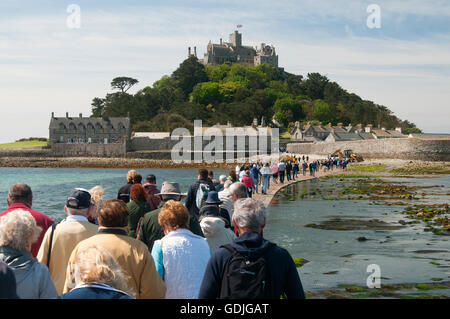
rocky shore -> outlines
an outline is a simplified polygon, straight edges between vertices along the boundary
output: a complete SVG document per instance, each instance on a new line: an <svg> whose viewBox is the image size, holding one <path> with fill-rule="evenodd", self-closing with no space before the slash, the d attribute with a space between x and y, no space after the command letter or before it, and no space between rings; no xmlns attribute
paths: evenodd
<svg viewBox="0 0 450 319"><path fill-rule="evenodd" d="M173 169L193 169L207 166L210 169L230 169L235 167L236 163L175 163L169 160L136 159L134 158L104 158L82 157L66 157L62 158L42 157L0 157L0 167L21 167L44 168L89 168L98 169L102 168L115 169L145 169L150 168Z"/></svg>
<svg viewBox="0 0 450 319"><path fill-rule="evenodd" d="M184 169L206 167L213 169L230 169L235 167L236 163L175 163L169 160L130 158L78 157L64 157L38 156L8 156L6 154L0 157L0 167L27 167L50 168L106 168L129 169L134 168L138 169L151 168L176 169ZM450 162L416 161L396 159L370 159L360 163L355 163L351 166L358 167L355 171L366 173L377 173L378 169L382 167L385 172L387 170L394 174L411 174L415 175L428 174L450 174ZM311 156L310 159L315 159L315 156Z"/></svg>

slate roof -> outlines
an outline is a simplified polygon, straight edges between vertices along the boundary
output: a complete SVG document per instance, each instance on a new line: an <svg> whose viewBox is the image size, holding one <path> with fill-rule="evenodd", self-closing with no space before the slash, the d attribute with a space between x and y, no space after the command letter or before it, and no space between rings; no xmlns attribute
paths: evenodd
<svg viewBox="0 0 450 319"><path fill-rule="evenodd" d="M388 138L393 136L386 131L381 129L375 128L377 129L372 129L372 133L373 133L378 137L383 137L381 138L385 137Z"/></svg>
<svg viewBox="0 0 450 319"><path fill-rule="evenodd" d="M151 139L161 139L170 137L170 132L136 132L134 135L134 137L147 137Z"/></svg>
<svg viewBox="0 0 450 319"><path fill-rule="evenodd" d="M333 126L334 132L339 133L347 133L348 131L344 128L337 127Z"/></svg>
<svg viewBox="0 0 450 319"><path fill-rule="evenodd" d="M405 135L395 130L387 130L387 131L392 137L397 138L405 138L408 136L406 135Z"/></svg>
<svg viewBox="0 0 450 319"><path fill-rule="evenodd" d="M375 139L375 137L370 133L365 132L361 132L357 134L362 137L362 139L366 140L371 139Z"/></svg>
<svg viewBox="0 0 450 319"><path fill-rule="evenodd" d="M127 130L130 126L130 119L127 117L112 117L108 118L96 117L53 117L50 122L49 129L58 129L61 123L68 127L70 123L77 125L82 124L85 126L90 123L94 126L99 123L102 127L106 127L110 123L114 129L118 128L119 124L122 123Z"/></svg>
<svg viewBox="0 0 450 319"><path fill-rule="evenodd" d="M263 127L259 126L255 128L251 126L237 127L230 127L226 125L214 125L216 126L208 127L202 127L202 134L206 134L205 133L206 130L214 128L218 129L222 132L223 136L227 136L227 128L232 129L231 134L232 132L234 136L246 136L263 135L267 135L271 136L272 132L272 128L270 127ZM213 133L215 132L211 130L212 134Z"/></svg>
<svg viewBox="0 0 450 319"><path fill-rule="evenodd" d="M332 133L336 141L348 141L361 140L363 139L359 134L346 132L347 133L338 133L334 132L336 133Z"/></svg>

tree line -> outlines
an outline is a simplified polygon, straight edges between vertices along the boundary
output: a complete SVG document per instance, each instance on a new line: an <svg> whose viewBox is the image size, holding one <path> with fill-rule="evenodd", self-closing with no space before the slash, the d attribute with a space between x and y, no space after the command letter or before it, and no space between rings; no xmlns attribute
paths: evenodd
<svg viewBox="0 0 450 319"><path fill-rule="evenodd" d="M133 131L164 131L169 132L178 127L184 127L192 130L194 119L201 119L204 126L230 123L234 126L250 125L255 117L259 119L264 117L268 125L277 126L284 130L290 129L296 121L329 124L371 124L392 129L402 127L404 133L420 132L414 123L399 119L386 107L367 100L347 91L320 73L308 73L306 77L289 73L267 64L256 66L234 63L204 66L195 56L189 56L170 76L165 75L151 86L147 86L134 94L127 93L139 80L128 77L116 77L111 83L111 87L115 92L106 94L104 98L93 98L92 105L92 117L117 117L129 115Z"/></svg>

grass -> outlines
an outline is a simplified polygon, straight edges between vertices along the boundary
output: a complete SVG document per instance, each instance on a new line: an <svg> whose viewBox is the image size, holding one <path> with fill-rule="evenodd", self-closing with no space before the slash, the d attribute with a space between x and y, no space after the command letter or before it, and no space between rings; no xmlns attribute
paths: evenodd
<svg viewBox="0 0 450 319"><path fill-rule="evenodd" d="M404 167L392 169L390 171L391 173L405 175L425 175L432 174L430 175L437 174L450 174L450 162L445 162L437 163L414 163L406 165Z"/></svg>
<svg viewBox="0 0 450 319"><path fill-rule="evenodd" d="M296 266L298 268L302 267L303 265L309 262L309 261L303 258L295 257L293 259Z"/></svg>
<svg viewBox="0 0 450 319"><path fill-rule="evenodd" d="M279 138L282 139L290 139L291 135L290 137L290 132L288 131L284 131L286 132L280 133Z"/></svg>
<svg viewBox="0 0 450 319"><path fill-rule="evenodd" d="M48 142L44 141L19 141L21 142L16 142L0 144L0 149L12 149L27 148L42 147L46 146Z"/></svg>
<svg viewBox="0 0 450 319"><path fill-rule="evenodd" d="M388 169L386 165L378 164L375 165L359 165L353 166L348 169L349 171L364 172L370 172L382 170Z"/></svg>

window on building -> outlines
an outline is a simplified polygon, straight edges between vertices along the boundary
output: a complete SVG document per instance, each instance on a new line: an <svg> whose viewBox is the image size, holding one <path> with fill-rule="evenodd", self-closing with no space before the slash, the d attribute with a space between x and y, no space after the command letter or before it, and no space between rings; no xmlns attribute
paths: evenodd
<svg viewBox="0 0 450 319"><path fill-rule="evenodd" d="M95 126L95 132L98 133L103 133L103 128L101 124L99 123L98 122Z"/></svg>

